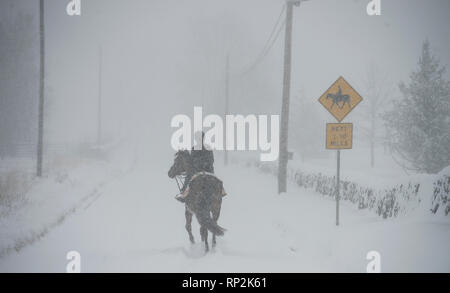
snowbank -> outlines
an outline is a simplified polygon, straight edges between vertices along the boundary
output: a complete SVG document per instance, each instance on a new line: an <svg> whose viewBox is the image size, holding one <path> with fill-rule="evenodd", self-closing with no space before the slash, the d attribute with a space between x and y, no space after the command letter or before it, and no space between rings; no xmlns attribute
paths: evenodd
<svg viewBox="0 0 450 293"><path fill-rule="evenodd" d="M125 151L129 154L129 148L125 150L103 150L101 156L97 150L94 156L89 156L72 154L57 158L47 168L52 169L41 178L33 178L27 186L26 192L22 193L19 200L14 200L12 204L0 205L0 258L12 251L19 251L24 247L44 237L49 231L63 223L66 218L81 209L85 209L102 195L99 188L128 171L134 162L130 157L121 155Z"/></svg>
<svg viewBox="0 0 450 293"><path fill-rule="evenodd" d="M421 216L425 216L431 213L436 214L445 214L447 217L450 213L450 167L448 167L436 175L427 175L423 174L419 175L411 176L409 181L394 186L389 188L382 188L370 187L348 180L343 179L340 183L341 199L357 205L359 209L368 209L385 218L396 217L399 215L409 215L413 214ZM300 187L312 189L321 194L327 196L334 197L336 192L336 180L335 176L324 174L320 172L314 173L303 170L293 167L288 167L288 178L296 183ZM266 173L277 174L277 163L262 162L255 159L247 159L246 165L250 167L255 167Z"/></svg>
<svg viewBox="0 0 450 293"><path fill-rule="evenodd" d="M441 171L436 177L437 177L433 184L433 193L431 207L432 205L431 211L436 214L437 213L448 215L450 214L450 165Z"/></svg>

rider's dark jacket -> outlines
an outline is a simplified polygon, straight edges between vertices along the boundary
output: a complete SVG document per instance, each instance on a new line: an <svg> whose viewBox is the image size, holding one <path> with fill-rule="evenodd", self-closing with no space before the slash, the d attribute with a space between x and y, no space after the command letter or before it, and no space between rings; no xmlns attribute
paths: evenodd
<svg viewBox="0 0 450 293"><path fill-rule="evenodd" d="M192 176L196 173L203 171L211 173L214 173L214 158L213 151L209 150L204 147L200 150L195 150L194 146L191 151L191 155L193 167L194 167L194 174L188 174L185 179L185 181L183 187L181 191L184 192L186 189Z"/></svg>
<svg viewBox="0 0 450 293"><path fill-rule="evenodd" d="M193 148L191 152L191 155L193 164L195 171L195 173L203 171L211 173L214 173L214 156L212 151L205 148L201 150L196 150Z"/></svg>

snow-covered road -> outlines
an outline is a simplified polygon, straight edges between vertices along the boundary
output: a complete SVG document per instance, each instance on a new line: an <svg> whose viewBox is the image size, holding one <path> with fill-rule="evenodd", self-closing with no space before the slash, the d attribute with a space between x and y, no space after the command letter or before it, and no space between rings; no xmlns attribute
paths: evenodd
<svg viewBox="0 0 450 293"><path fill-rule="evenodd" d="M450 271L450 255L447 250L450 239L450 222L436 219L409 219L384 220L366 211L359 211L351 204L341 203L341 226L335 227L335 205L334 201L293 185L289 185L289 194L277 195L275 178L252 169L234 166L227 167L217 166L216 173L224 180L228 195L224 200L219 224L227 229L225 236L218 239L218 244L215 250L205 256L201 242L191 246L184 228L184 206L173 199L177 185L166 176L167 165L150 166L151 161L140 161L131 172L100 187L98 198L80 208L60 225L53 229L42 239L24 248L18 253L14 252L0 259L0 272L66 272L66 253L76 249L81 255L81 272L88 272L365 272L368 261L365 257L370 250L377 250L381 255L381 268L383 272ZM196 240L199 240L198 224L194 218L193 224ZM164 170L164 172L148 173L152 170Z"/></svg>

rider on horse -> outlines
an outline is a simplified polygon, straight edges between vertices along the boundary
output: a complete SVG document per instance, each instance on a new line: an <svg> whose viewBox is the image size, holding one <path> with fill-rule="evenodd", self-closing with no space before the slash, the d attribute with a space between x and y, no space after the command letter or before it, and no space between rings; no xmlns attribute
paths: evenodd
<svg viewBox="0 0 450 293"><path fill-rule="evenodd" d="M204 132L198 132L195 134L196 146L192 147L191 154L192 162L194 173L192 174L187 174L180 194L175 198L183 203L189 192L187 189L192 178L198 174L204 172L211 174L214 174L214 156L212 151L207 148L209 147L204 145Z"/></svg>
<svg viewBox="0 0 450 293"><path fill-rule="evenodd" d="M187 150L178 150L175 155L174 162L168 172L168 177L176 180L178 185L178 176L185 176L185 180L183 186L180 190L181 194L177 195L176 199L184 203L185 207L185 211L186 223L185 227L188 233L191 243L194 243L194 238L192 234L192 228L191 224L194 213L200 225L200 233L202 242L205 242L205 250L209 251L208 238L208 231L213 234L212 242L213 248L216 243L216 236L220 236L224 235L225 229L221 227L217 224L221 211L222 199L226 194L223 187L223 182L214 175L214 167L213 169L214 157L212 151L203 145L204 134L199 132L196 136L196 145L190 152Z"/></svg>

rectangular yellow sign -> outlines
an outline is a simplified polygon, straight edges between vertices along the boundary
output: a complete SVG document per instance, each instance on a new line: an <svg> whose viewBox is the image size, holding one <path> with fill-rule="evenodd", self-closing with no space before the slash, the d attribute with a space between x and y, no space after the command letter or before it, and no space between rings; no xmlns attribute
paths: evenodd
<svg viewBox="0 0 450 293"><path fill-rule="evenodd" d="M327 123L326 128L326 149L352 149L353 127L353 123Z"/></svg>

